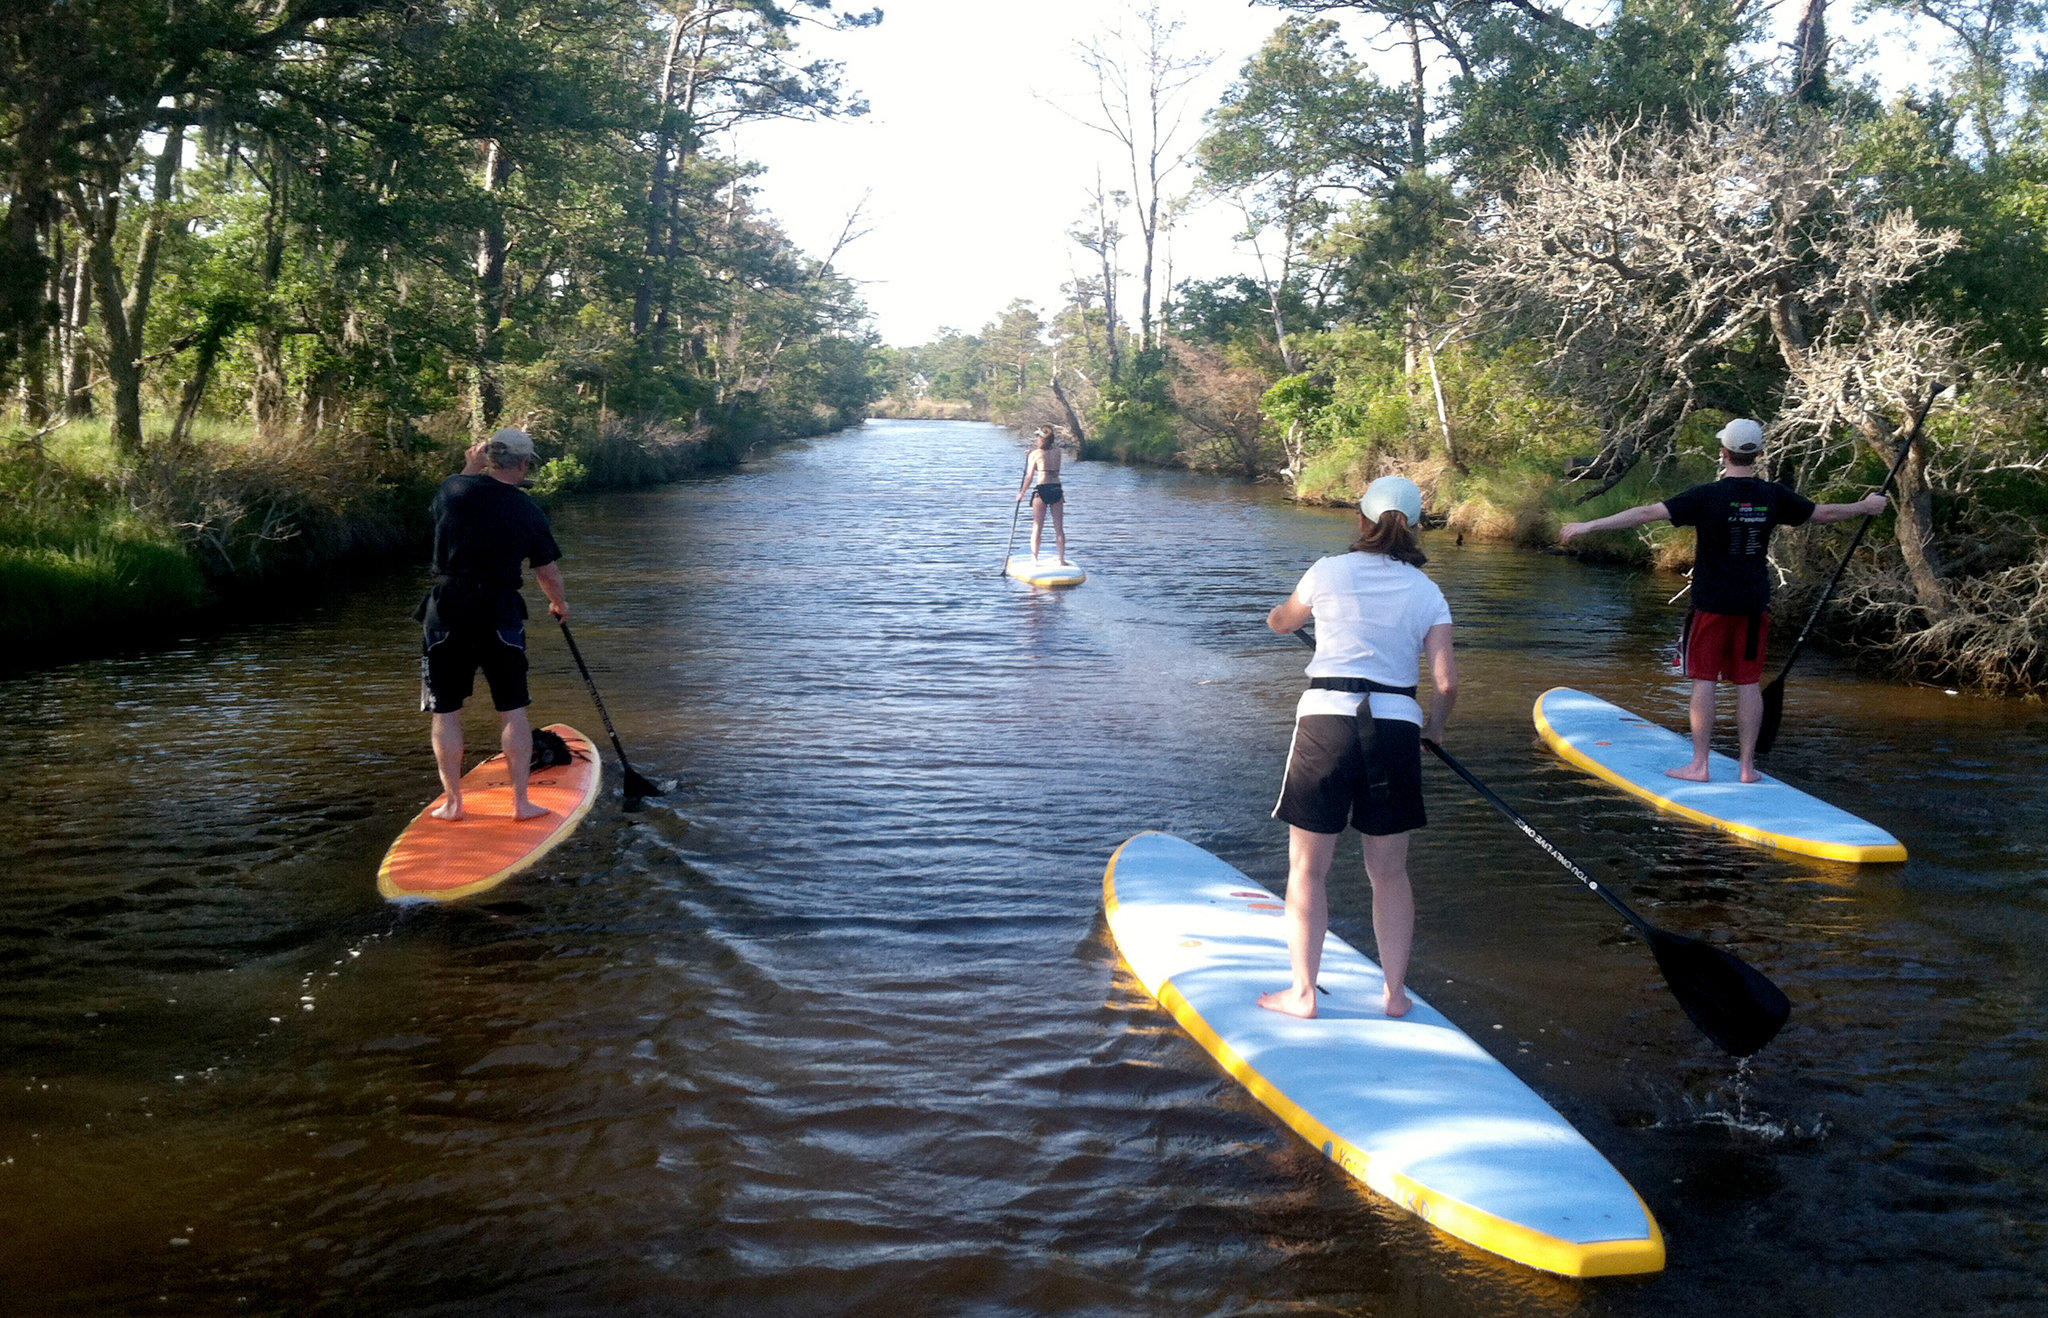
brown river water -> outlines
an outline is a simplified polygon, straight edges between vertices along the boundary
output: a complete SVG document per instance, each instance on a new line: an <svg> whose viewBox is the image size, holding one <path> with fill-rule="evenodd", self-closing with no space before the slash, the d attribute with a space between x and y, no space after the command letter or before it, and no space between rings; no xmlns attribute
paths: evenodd
<svg viewBox="0 0 2048 1318"><path fill-rule="evenodd" d="M1253 1102L1122 971L1099 914L1103 864L1127 835L1160 827L1207 846L1274 888L1284 883L1284 829L1269 819L1305 652L1261 624L1307 563L1348 540L1348 518L1207 477L1073 464L1073 554L1095 574L1074 592L1034 591L998 575L1021 450L991 426L888 421L764 456L720 478L568 505L556 517L578 634L635 767L676 787L632 812L612 793L538 870L449 908L389 907L373 889L381 852L436 787L416 691L415 574L150 654L70 664L0 682L0 1309L13 1312L1620 1315L2038 1313L2048 1308L2047 716L2041 706L1876 682L1814 657L1795 674L1774 773L1892 829L1914 860L1864 870L1767 852L1654 813L1555 761L1533 737L1530 704L1549 685L1578 685L1677 726L1672 582L1431 534L1427 546L1458 620L1465 687L1448 745L1654 923L1735 949L1786 988L1795 1012L1781 1038L1740 1071L1690 1028L1627 926L1437 765L1427 767L1433 823L1414 848L1419 927L1414 984L1569 1118L1635 1184L1666 1230L1671 1266L1653 1278L1573 1283L1490 1258L1375 1200ZM534 626L536 713L603 734L558 633ZM1331 881L1334 928L1370 952L1369 898L1350 842Z"/></svg>

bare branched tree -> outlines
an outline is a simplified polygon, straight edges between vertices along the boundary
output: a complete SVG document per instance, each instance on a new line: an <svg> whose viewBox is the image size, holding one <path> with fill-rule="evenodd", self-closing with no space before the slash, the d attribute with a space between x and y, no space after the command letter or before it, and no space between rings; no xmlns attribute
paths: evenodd
<svg viewBox="0 0 2048 1318"><path fill-rule="evenodd" d="M1903 287L1957 245L1954 233L1924 229L1907 213L1866 213L1835 129L1754 122L1704 122L1684 130L1642 125L1590 134L1576 144L1564 166L1533 168L1474 219L1475 260L1465 273L1473 307L1496 327L1548 345L1547 366L1557 384L1600 418L1606 443L1586 475L1594 484L1587 497L1611 488L1643 457L1668 450L1679 421L1696 405L1767 416L1783 408L1773 430L1806 437L1796 461L1809 461L1830 445L1863 443L1886 457L1930 389L1970 368L1962 331L1914 315L1902 306ZM1899 538L1922 606L1937 611L1944 601L1934 555L1926 455L1916 452L1900 477Z"/></svg>
<svg viewBox="0 0 2048 1318"><path fill-rule="evenodd" d="M1176 45L1183 23L1165 15L1154 2L1130 14L1102 34L1078 44L1078 58L1095 82L1092 108L1079 122L1113 140L1124 158L1130 177L1130 197L1142 246L1139 323L1141 349L1150 350L1156 343L1154 276L1162 231L1174 208L1167 196L1191 156L1195 137L1186 124L1189 87L1214 59L1210 54L1182 52Z"/></svg>

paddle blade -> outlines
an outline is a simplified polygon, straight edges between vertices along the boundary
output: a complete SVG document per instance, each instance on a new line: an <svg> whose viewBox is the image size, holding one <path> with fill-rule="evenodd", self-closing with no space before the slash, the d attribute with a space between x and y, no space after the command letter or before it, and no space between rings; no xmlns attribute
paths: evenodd
<svg viewBox="0 0 2048 1318"><path fill-rule="evenodd" d="M1658 966L1686 1015L1715 1044L1733 1056L1746 1057L1760 1050L1777 1035L1790 1014L1790 1003L1782 991L1758 970L1729 952L1691 938L1653 929L1649 941Z"/></svg>
<svg viewBox="0 0 2048 1318"><path fill-rule="evenodd" d="M1768 752L1774 744L1782 721L1784 698L1784 675L1781 671L1780 676L1762 689L1763 714L1755 749L1757 753Z"/></svg>
<svg viewBox="0 0 2048 1318"><path fill-rule="evenodd" d="M629 797L656 797L662 795L664 789L658 784L640 774L628 765L625 769L624 784L625 794Z"/></svg>

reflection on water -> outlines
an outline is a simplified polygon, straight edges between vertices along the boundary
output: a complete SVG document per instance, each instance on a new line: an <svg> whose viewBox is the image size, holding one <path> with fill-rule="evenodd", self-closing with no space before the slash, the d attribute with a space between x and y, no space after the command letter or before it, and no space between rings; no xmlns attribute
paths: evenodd
<svg viewBox="0 0 2048 1318"><path fill-rule="evenodd" d="M716 479L571 507L558 518L581 642L637 767L680 785L632 814L610 797L540 871L452 909L389 908L373 892L377 857L435 784L413 690L412 578L153 656L86 663L0 682L0 844L12 860L0 896L0 1273L45 1280L5 1306L49 1311L501 1307L532 1311L1561 1314L1855 1313L1881 1292L1928 1312L2020 1312L2042 1294L2048 1115L2041 1096L2047 722L2036 707L1877 684L1803 661L1773 772L1891 828L1915 859L1869 872L1761 851L1647 810L1556 762L1535 743L1528 708L1548 685L1586 688L1677 726L1685 693L1660 664L1677 620L1668 583L1492 547L1429 543L1461 628L1465 687L1450 743L1466 763L1656 923L1730 947L1775 977L1796 1004L1787 1033L1741 1073L1691 1032L1627 927L1434 767L1430 829L1417 844L1417 986L1571 1118L1638 1187L1670 1237L1671 1269L1645 1282L1577 1284L1539 1276L1451 1242L1359 1190L1225 1078L1120 969L1097 918L1101 869L1114 845L1145 827L1180 832L1276 888L1284 882L1283 831L1267 818L1305 655L1260 621L1309 561L1347 539L1348 518L1207 478L1080 465L1070 486L1072 548L1093 575L1075 592L1035 591L1000 576L1018 449L996 429L956 423L878 423ZM567 654L536 634L536 713L600 731ZM1349 845L1332 885L1336 929L1369 950L1368 894Z"/></svg>

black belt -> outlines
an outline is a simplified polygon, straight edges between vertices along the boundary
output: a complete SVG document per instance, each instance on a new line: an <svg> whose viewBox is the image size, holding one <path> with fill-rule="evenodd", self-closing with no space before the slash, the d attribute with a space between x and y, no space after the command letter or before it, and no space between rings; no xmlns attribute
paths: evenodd
<svg viewBox="0 0 2048 1318"><path fill-rule="evenodd" d="M1309 684L1311 689L1331 690L1355 694L1370 693L1380 693L1414 698L1419 688L1415 685L1403 687L1380 683L1369 679L1354 677L1312 677Z"/></svg>

